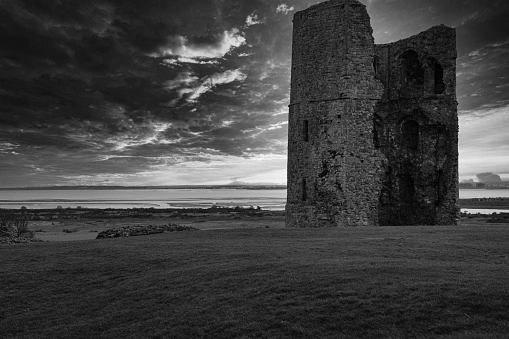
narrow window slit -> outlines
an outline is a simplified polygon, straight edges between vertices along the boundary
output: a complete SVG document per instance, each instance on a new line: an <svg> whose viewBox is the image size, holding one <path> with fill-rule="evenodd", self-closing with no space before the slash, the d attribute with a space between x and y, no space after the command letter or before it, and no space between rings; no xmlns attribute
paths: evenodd
<svg viewBox="0 0 509 339"><path fill-rule="evenodd" d="M419 125L416 121L412 120L408 119L410 120L405 120L402 125L402 138L403 142L406 147L407 148L411 150L416 150L418 149L419 141Z"/></svg>
<svg viewBox="0 0 509 339"><path fill-rule="evenodd" d="M373 63L374 75L375 79L380 79L378 78L379 68L379 59L380 58L376 57L373 59Z"/></svg>
<svg viewBox="0 0 509 339"><path fill-rule="evenodd" d="M303 201L307 201L307 186L306 179L302 179L302 193L301 200Z"/></svg>
<svg viewBox="0 0 509 339"><path fill-rule="evenodd" d="M445 90L445 84L443 79L444 75L443 69L441 65L436 61L435 61L434 65L435 85L435 94L443 94Z"/></svg>
<svg viewBox="0 0 509 339"><path fill-rule="evenodd" d="M302 129L303 135L303 140L306 142L310 141L309 140L309 121L307 120L303 120L303 131Z"/></svg>

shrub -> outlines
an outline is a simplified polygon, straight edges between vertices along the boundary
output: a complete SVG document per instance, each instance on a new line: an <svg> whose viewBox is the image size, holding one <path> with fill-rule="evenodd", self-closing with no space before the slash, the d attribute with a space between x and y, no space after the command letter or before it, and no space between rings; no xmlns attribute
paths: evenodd
<svg viewBox="0 0 509 339"><path fill-rule="evenodd" d="M63 229L62 232L67 233L73 233L78 232L78 229L74 228L75 229Z"/></svg>
<svg viewBox="0 0 509 339"><path fill-rule="evenodd" d="M28 238L33 238L33 233L28 228L28 219L24 215L16 214L12 212L8 211L0 211L0 237L21 238L21 237Z"/></svg>

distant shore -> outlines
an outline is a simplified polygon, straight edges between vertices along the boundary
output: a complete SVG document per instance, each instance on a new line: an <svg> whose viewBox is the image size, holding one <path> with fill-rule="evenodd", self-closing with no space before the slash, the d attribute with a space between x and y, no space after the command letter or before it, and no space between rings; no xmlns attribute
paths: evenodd
<svg viewBox="0 0 509 339"><path fill-rule="evenodd" d="M503 197L497 197L495 198L477 198L459 199L461 209L464 208L496 209L505 208L509 209L509 198ZM45 211L62 210L98 211L107 210L127 211L134 210L140 210L155 209L152 207L124 208L95 208L81 207L76 208L69 207L65 208L30 208L29 210ZM184 208L175 207L169 208L159 208L157 213L163 213L166 211L177 211L181 210L185 211L194 210L200 210L207 211L205 210L220 211L238 211L239 208L231 207L214 206L209 208L196 208L192 207ZM52 199L53 202L67 202L70 200L62 199ZM0 208L6 210L19 210L16 208ZM249 210L249 208L240 208L241 210ZM115 205L115 203L109 203L110 204Z"/></svg>
<svg viewBox="0 0 509 339"><path fill-rule="evenodd" d="M282 190L287 189L287 185L185 185L181 186L57 186L35 187L26 187L0 188L0 191L15 190L132 190L163 189L234 189L257 190ZM460 188L460 190L509 190L509 187L484 187L482 188Z"/></svg>
<svg viewBox="0 0 509 339"><path fill-rule="evenodd" d="M0 190L134 190L138 189L142 190L151 189L238 189L259 190L282 189L287 189L287 185L175 185L173 186L55 186L33 187L24 187L2 188Z"/></svg>
<svg viewBox="0 0 509 339"><path fill-rule="evenodd" d="M136 190L159 189L234 189L257 190L269 190L273 189L280 190L287 189L287 185L279 185L273 184L275 185L181 185L159 186L53 186L31 187L14 187L8 188L4 187L0 187L0 191L13 190ZM509 186L496 186L490 187L465 187L459 189L461 190L509 190Z"/></svg>
<svg viewBox="0 0 509 339"><path fill-rule="evenodd" d="M460 207L463 208L486 209L503 209L507 208L509 211L509 198L503 197L497 197L495 198L478 198L460 199Z"/></svg>

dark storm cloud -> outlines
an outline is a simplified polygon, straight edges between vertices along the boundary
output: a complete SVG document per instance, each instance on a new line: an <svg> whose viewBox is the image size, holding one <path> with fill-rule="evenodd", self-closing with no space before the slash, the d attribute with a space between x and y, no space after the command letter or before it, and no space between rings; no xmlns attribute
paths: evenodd
<svg viewBox="0 0 509 339"><path fill-rule="evenodd" d="M93 169L87 168L83 173L110 172L111 163L130 162L135 170L151 167L151 161L136 161L129 155L139 149L153 157L173 155L180 160L179 149L211 149L226 155L242 156L253 142L249 131L262 131L273 124L270 113L281 109L278 105L263 104L250 99L249 91L258 91L260 100L278 98L278 92L270 87L272 94L268 96L260 86L257 74L265 71L264 59L280 56L288 52L289 44L278 48L277 34L254 25L247 27L245 19L255 11L261 20L274 21L275 7L265 1L143 1L105 1L80 1L7 1L0 3L0 42L3 47L0 53L0 124L2 143L16 143L18 153L30 156L31 147L51 148L53 153L67 154L70 150L83 149L95 152L95 157L116 155L108 161L93 162ZM79 154L72 157L76 164L89 163L92 155ZM252 109L268 113L265 119L252 119ZM72 164L60 160L62 172L74 172ZM284 71L282 76L272 78L274 84L289 74ZM173 126L160 131L161 126ZM223 124L226 119L231 126Z"/></svg>
<svg viewBox="0 0 509 339"><path fill-rule="evenodd" d="M121 0L77 1L7 0L0 3L0 161L10 163L11 174L2 177L0 186L18 181L18 185L33 184L41 177L40 183L103 183L134 179L137 173L154 173L166 167L193 168L198 162L207 164L233 157L244 160L273 155L280 163L286 152L287 110L289 98L292 27L292 14L320 1L312 0L275 1L269 0ZM461 109L474 109L488 104L503 105L508 103L505 75L509 66L504 61L507 57L507 5L499 0L483 5L473 1L446 1L361 0L368 6L377 44L400 39L441 23L458 27L458 96Z"/></svg>
<svg viewBox="0 0 509 339"><path fill-rule="evenodd" d="M460 104L460 109L470 110L480 108L506 106L509 102L509 92L505 88L509 75L509 65L506 61L509 56L509 22L507 18L509 14L509 4L495 1L482 10L475 13L467 20L457 27L458 37L458 97Z"/></svg>

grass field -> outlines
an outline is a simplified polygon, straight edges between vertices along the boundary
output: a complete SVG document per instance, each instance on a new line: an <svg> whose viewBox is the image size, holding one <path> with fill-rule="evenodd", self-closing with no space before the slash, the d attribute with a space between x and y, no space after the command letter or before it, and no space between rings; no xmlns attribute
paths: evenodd
<svg viewBox="0 0 509 339"><path fill-rule="evenodd" d="M508 338L509 331L509 227L501 225L480 225L474 223L456 227L389 227L314 229L233 229L169 233L140 237L82 241L26 244L0 247L0 338L325 338Z"/></svg>

